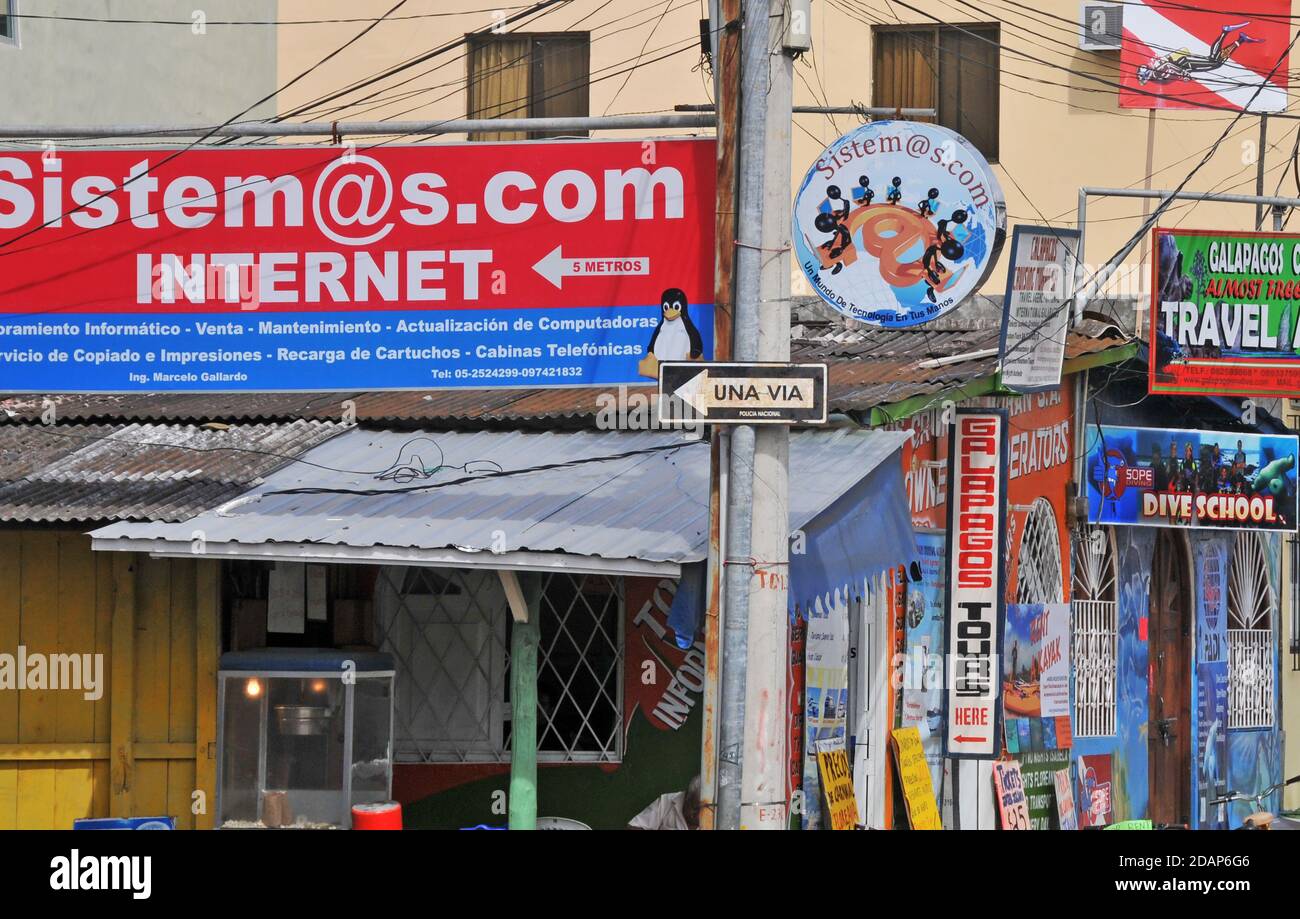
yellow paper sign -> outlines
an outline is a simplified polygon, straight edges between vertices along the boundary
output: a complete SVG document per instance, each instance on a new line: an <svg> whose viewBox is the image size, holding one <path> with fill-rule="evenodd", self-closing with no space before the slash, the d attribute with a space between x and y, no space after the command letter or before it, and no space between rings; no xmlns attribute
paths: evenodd
<svg viewBox="0 0 1300 919"><path fill-rule="evenodd" d="M929 766L926 760L918 728L912 726L892 730L892 735L899 774L910 823L914 830L942 830L940 815L936 805Z"/></svg>
<svg viewBox="0 0 1300 919"><path fill-rule="evenodd" d="M852 779L845 749L841 748L827 751L819 751L817 755L823 793L826 800L830 826L834 830L852 830L856 828L858 812Z"/></svg>

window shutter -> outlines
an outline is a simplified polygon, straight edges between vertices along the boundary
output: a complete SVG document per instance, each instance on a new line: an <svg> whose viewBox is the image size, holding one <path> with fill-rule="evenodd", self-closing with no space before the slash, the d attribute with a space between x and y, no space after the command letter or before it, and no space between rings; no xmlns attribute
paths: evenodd
<svg viewBox="0 0 1300 919"><path fill-rule="evenodd" d="M576 35L548 36L535 39L533 48L530 116L535 117L586 117L589 113L589 40L586 33ZM581 132L566 131L562 132L533 132L529 135L534 138L563 135L572 136Z"/></svg>
<svg viewBox="0 0 1300 919"><path fill-rule="evenodd" d="M523 117L529 116L529 82L531 43L529 39L503 39L492 37L471 41L468 62L469 69L468 92L468 117L472 119ZM470 134L470 141L501 141L526 139L526 132L495 131Z"/></svg>
<svg viewBox="0 0 1300 919"><path fill-rule="evenodd" d="M935 64L937 31L929 28L914 29L877 29L873 35L875 47L874 61L873 106L906 108L910 107L929 108L936 107L937 77ZM933 121L932 117L915 120Z"/></svg>
<svg viewBox="0 0 1300 919"><path fill-rule="evenodd" d="M945 30L940 33L939 114L939 122L967 138L990 161L996 160L998 155L999 29L995 26L964 26Z"/></svg>

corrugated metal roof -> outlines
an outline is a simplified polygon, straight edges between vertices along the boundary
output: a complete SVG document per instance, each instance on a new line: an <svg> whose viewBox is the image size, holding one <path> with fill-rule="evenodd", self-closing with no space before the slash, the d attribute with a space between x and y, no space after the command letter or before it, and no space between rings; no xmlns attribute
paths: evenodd
<svg viewBox="0 0 1300 919"><path fill-rule="evenodd" d="M670 432L494 432L419 434L354 429L318 446L237 501L179 523L116 523L92 533L95 538L187 542L200 529L208 544L298 544L374 548L553 553L659 562L702 561L708 545L708 444ZM840 429L793 432L790 447L790 518L792 528L802 527L900 447L907 433ZM396 468L416 477L408 481L376 476Z"/></svg>
<svg viewBox="0 0 1300 919"><path fill-rule="evenodd" d="M301 453L345 429L343 425L311 421L298 421L285 424L246 424L215 430L193 425L80 425L0 424L0 520L30 522L98 521L107 519L180 520L232 499Z"/></svg>
<svg viewBox="0 0 1300 919"><path fill-rule="evenodd" d="M618 387L518 389L502 389L306 394L197 394L51 395L59 419L80 422L178 422L286 420L305 418L339 421L350 408L359 423L375 426L531 427L587 427ZM939 368L925 366L927 360L977 354L998 346L1000 333L996 327L931 331L924 326L900 330L846 329L827 322L819 327L805 326L806 337L792 342L792 361L829 363L830 369L828 400L831 412L864 413L876 407L990 377L996 368L997 357L981 356L946 364ZM1068 334L1066 359L1114 348L1128 341L1115 327L1087 319ZM18 420L39 419L46 396L19 395L0 399L0 410ZM654 385L626 388L629 395L655 392Z"/></svg>

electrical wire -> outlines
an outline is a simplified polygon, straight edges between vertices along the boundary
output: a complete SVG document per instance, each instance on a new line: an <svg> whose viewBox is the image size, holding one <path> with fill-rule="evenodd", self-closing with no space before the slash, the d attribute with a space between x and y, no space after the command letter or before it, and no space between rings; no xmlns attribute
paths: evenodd
<svg viewBox="0 0 1300 919"><path fill-rule="evenodd" d="M1126 243L1119 248L1081 287L1086 291L1117 257L1133 248L1158 222L1161 215L1166 212L1175 195L1183 191L1192 178L1212 159L1220 144L1227 138L1236 122L1245 116L1247 105L1225 129L1212 147L1183 179L1168 197L1162 199L1153 212ZM1062 303L1058 309L1053 311L1007 350L1025 343L1060 311L1074 308L1078 293ZM1300 36L1300 31L1297 31L1282 54L1278 57L1274 70L1287 58ZM1255 97L1263 90L1263 82L1256 90ZM1265 79L1274 75L1271 71ZM895 0L905 6L901 0Z"/></svg>
<svg viewBox="0 0 1300 919"><path fill-rule="evenodd" d="M345 494L361 496L384 496L430 490L489 479L505 478L537 472L576 467L683 449L703 442L691 440L551 463L506 469L494 460L478 459L455 465L445 465L445 454L435 438L426 433L412 435L399 445L397 458L382 469L359 470L335 467L305 459L301 456L242 446L200 447L186 444L123 439L121 428L108 435L84 433L44 424L10 424L0 424L0 438L6 428L19 428L58 437L97 442L109 442L127 448L143 447L185 451L198 454L233 453L263 456L332 473L370 477L398 483L404 487L366 489L319 487L302 487L261 492L258 496L322 494ZM422 441L429 442L438 452L438 463L416 469L400 462L410 446ZM416 478L426 478L443 471L460 471L468 474L454 480L411 486L403 484ZM471 471L477 465L497 467ZM28 475L10 481L32 480Z"/></svg>
<svg viewBox="0 0 1300 919"><path fill-rule="evenodd" d="M1080 91L1100 92L1110 96L1115 89L1155 98L1164 98L1162 93L1142 89L1138 87L1126 86L1098 75L1052 62L1000 41L996 41L960 25L951 24L911 5L903 0L891 0L900 6L931 21L969 37L1048 68L1068 73L1082 79L1101 84L1102 88L1080 87L1029 77L1002 69L1004 71L1023 78ZM1225 112L1237 112L1235 108L1228 106L1219 106L1188 99L1182 101L1191 108ZM839 5L847 3L861 8L866 5L860 0L831 0ZM1278 114L1273 117L1300 119L1300 115ZM964 56L954 52L947 52L950 56L967 60ZM1258 84L1259 91L1267 83L1267 79ZM993 65L983 62L979 65L992 69ZM1269 80L1275 75L1275 71L1270 73ZM1259 95L1258 89L1251 101Z"/></svg>
<svg viewBox="0 0 1300 919"><path fill-rule="evenodd" d="M200 143L215 134L220 130L297 83L354 44L375 28L384 18L384 16L368 25L343 44L327 54L315 64L299 74L280 87L229 118L223 124L213 128L198 140L168 155L157 167L158 169L196 147ZM102 200L117 191L152 173L142 172L127 179L118 187L101 193L72 209L46 220L39 225L0 242L0 251L8 248L16 242L59 222L70 214L78 212ZM390 15L406 4L409 0L398 0L384 15Z"/></svg>
<svg viewBox="0 0 1300 919"><path fill-rule="evenodd" d="M475 33L447 44L446 50L465 49L454 57L408 77L400 82L389 86L378 88L367 96L329 108L303 108L316 105L316 102L301 103L290 110L284 117L329 118L354 109L372 100L376 103L360 111L351 113L348 117L355 118L359 115L382 108L386 102L398 103L421 93L464 83L464 76L439 84L407 90L384 99L381 94L390 92L441 69L466 60L473 41L490 32L481 30ZM590 29L591 43L644 24L638 23L597 36L598 30L651 10L647 6L595 25ZM490 76L523 63L532 53L527 51L512 59L482 70L479 76ZM606 1L567 26L563 31L570 32L610 5L612 0ZM542 63L552 56L567 53L560 49L543 52ZM490 35L510 35L518 31L492 28ZM549 11L543 10L536 13L539 19ZM674 10L691 1L684 0ZM532 26L534 22L514 24ZM350 86L343 94L354 91ZM335 116L331 120L341 120Z"/></svg>
<svg viewBox="0 0 1300 919"><path fill-rule="evenodd" d="M456 11L445 11L393 16L308 19L236 20L202 19L202 25L227 27L234 26L285 26L395 22L464 16L481 15L525 8L524 6L500 5L486 8ZM120 18L8 12L3 17L19 20L47 21L121 25L157 25L193 27L200 21L193 19L173 19Z"/></svg>

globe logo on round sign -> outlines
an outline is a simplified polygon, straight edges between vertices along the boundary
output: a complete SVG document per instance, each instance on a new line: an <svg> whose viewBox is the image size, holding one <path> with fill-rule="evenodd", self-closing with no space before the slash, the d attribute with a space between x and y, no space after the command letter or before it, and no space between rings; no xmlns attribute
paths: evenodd
<svg viewBox="0 0 1300 919"><path fill-rule="evenodd" d="M1005 202L999 183L982 155L964 137L938 125L900 121L878 121L861 126L829 146L809 170L796 195L793 210L793 249L813 288L830 306L854 319L881 327L905 327L933 320L956 307L979 288L991 272L1005 237Z"/></svg>

